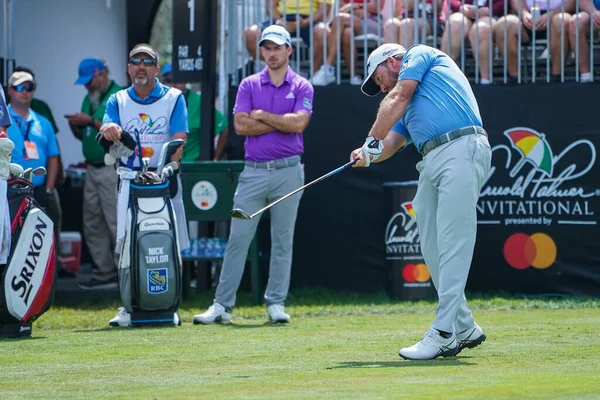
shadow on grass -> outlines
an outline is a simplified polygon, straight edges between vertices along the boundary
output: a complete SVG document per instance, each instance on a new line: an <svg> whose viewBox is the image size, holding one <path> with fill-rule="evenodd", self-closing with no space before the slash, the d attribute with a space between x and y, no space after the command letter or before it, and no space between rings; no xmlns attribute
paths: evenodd
<svg viewBox="0 0 600 400"><path fill-rule="evenodd" d="M25 337L0 337L0 344L4 343L8 343L16 341L25 341L42 339L46 339L46 337L44 336L27 336Z"/></svg>
<svg viewBox="0 0 600 400"><path fill-rule="evenodd" d="M357 362L359 361L344 362L338 365L325 368L328 369L348 369L371 368L382 368L427 367L462 366L470 366L477 365L477 363L469 362L465 361L461 358L451 357L453 358L447 358L431 360L410 361L406 360L390 361L383 361Z"/></svg>

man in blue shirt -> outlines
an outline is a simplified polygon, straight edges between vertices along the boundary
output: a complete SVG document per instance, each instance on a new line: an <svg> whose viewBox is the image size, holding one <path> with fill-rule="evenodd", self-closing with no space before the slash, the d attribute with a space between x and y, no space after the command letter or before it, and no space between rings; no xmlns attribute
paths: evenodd
<svg viewBox="0 0 600 400"><path fill-rule="evenodd" d="M163 144L176 139L186 140L188 132L187 110L183 94L180 90L166 86L160 83L157 77L161 71L158 65L158 53L148 44L142 43L135 46L129 54L128 72L133 86L117 92L108 99L102 125L100 131L105 139L115 142L120 140L122 132L133 133L138 144L133 155L127 159L120 158L120 162L130 168L137 170L141 168L140 161L142 157L150 158L150 169L157 168L159 155ZM172 201L177 223L177 234L181 252L189 247L189 242L180 179L177 175L178 191ZM117 234L116 253L120 252L121 248L120 244L125 237L126 212L129 199L122 195L123 191L119 190L117 206ZM112 326L130 326L132 317L122 306L115 317L108 322ZM172 159L178 162L183 150L183 145ZM180 324L179 314L175 312L174 321L176 325Z"/></svg>
<svg viewBox="0 0 600 400"><path fill-rule="evenodd" d="M416 167L420 174L416 196L412 202L420 235L422 253L438 294L439 302L434 320L424 338L415 345L399 350L403 359L422 360L456 355L464 348L472 348L483 342L486 336L475 322L467 305L464 293L474 249L477 223L476 207L481 187L491 168L491 150L481 119L476 99L465 76L451 58L439 50L423 45L414 45L407 50L396 44L384 44L372 52L367 61L367 76L360 90L368 96L375 96L381 91L388 94L381 102L377 117L363 146L350 154L357 167L368 167L371 162L380 162L390 157L409 143L413 143L423 157Z"/></svg>

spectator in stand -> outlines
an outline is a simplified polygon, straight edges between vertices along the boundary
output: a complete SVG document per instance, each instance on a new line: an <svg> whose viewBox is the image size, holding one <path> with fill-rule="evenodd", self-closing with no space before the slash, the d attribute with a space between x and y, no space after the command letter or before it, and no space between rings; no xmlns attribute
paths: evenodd
<svg viewBox="0 0 600 400"><path fill-rule="evenodd" d="M425 38L417 39L414 34L416 21L418 20L418 34L422 33L424 27L426 36L434 35L434 23L437 36L441 36L444 30L444 17L442 0L427 0L419 2L417 13L414 9L415 2L411 0L395 0L394 7L394 16L384 23L384 43L397 43L407 48L418 42L425 45ZM432 2L435 1L435 6ZM434 10L436 15L434 17Z"/></svg>
<svg viewBox="0 0 600 400"><path fill-rule="evenodd" d="M358 51L354 42L354 36L368 34L381 35L382 31L380 27L382 23L381 12L386 0L343 0L345 4L339 9L339 13L334 17L330 26L320 24L314 28L313 44L314 64L314 74L311 80L312 86L324 86L336 81L334 65L337 54L337 42L338 34L341 38L341 52L345 63L350 72L350 85L361 85L363 80L361 75L356 74L355 68L357 63ZM327 51L325 63L323 65L323 57L325 49L325 35L327 40ZM354 47L353 64L351 57L351 47Z"/></svg>
<svg viewBox="0 0 600 400"><path fill-rule="evenodd" d="M579 4L580 8L579 19L575 14L571 19L569 26L569 41L572 51L575 52L577 48L577 39L579 43L577 56L579 60L580 82L585 83L593 82L593 78L590 69L590 15L593 19L593 40L600 40L600 0L580 0Z"/></svg>
<svg viewBox="0 0 600 400"><path fill-rule="evenodd" d="M575 0L565 0L563 5L562 0L550 0L546 1L534 0L510 0L511 9L517 14L511 14L500 18L494 27L494 34L500 55L504 56L505 45L507 49L507 68L510 82L517 82L518 76L518 52L520 47L518 41L518 34L521 29L521 44L528 44L532 41L534 31L536 40L542 40L549 39L549 48L551 60L551 80L555 82L560 81L562 68L564 61L561 57L561 43L564 43L563 52L564 59L570 54L569 45L567 38L567 33L571 17L570 13L575 9ZM507 43L504 43L504 36L505 24L507 32ZM550 24L550 38L547 37L547 28ZM518 9L521 9L521 22L518 18ZM533 6L538 8L532 13ZM536 15L539 10L539 16Z"/></svg>
<svg viewBox="0 0 600 400"><path fill-rule="evenodd" d="M266 0L266 12L269 18L261 23L246 27L244 31L246 47L253 60L257 58L258 41L264 29L273 24L277 24L285 27L292 37L300 37L306 45L310 46L310 32L314 26L317 30L321 30L328 17L334 0ZM313 27L310 24L310 14L312 14ZM313 57L315 56L314 49L313 50ZM297 25L297 16L299 22Z"/></svg>
<svg viewBox="0 0 600 400"><path fill-rule="evenodd" d="M492 84L490 73L490 46L493 50L493 27L499 17L504 16L504 0L450 0L450 8L452 13L447 20L444 32L441 41L441 50L450 56L456 63L459 58L463 39L468 38L475 57L478 57L478 64L480 76L480 84ZM492 9L490 16L490 5Z"/></svg>

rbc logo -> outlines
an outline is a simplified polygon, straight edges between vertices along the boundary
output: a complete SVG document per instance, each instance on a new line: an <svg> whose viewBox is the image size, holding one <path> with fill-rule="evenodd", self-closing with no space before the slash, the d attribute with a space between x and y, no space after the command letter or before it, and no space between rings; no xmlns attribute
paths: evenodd
<svg viewBox="0 0 600 400"><path fill-rule="evenodd" d="M158 269L151 269L147 270L148 293L152 294L156 294L165 293L168 289L167 268L160 268Z"/></svg>

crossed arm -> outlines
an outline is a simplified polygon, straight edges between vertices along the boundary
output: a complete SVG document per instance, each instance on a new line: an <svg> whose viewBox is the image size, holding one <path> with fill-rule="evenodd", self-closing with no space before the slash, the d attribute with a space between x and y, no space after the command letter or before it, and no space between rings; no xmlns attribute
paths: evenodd
<svg viewBox="0 0 600 400"><path fill-rule="evenodd" d="M279 114L275 114L260 110L253 110L250 114L243 112L239 112L234 115L234 125L238 135L247 136L258 136L272 131L277 130L287 133L302 133L309 123L310 117L306 112L300 111L293 113Z"/></svg>

